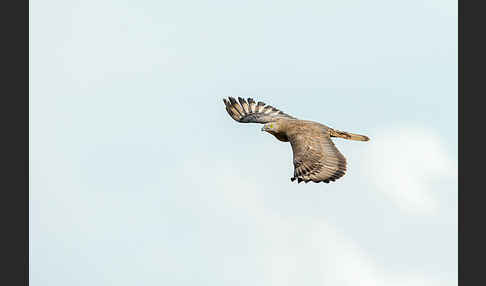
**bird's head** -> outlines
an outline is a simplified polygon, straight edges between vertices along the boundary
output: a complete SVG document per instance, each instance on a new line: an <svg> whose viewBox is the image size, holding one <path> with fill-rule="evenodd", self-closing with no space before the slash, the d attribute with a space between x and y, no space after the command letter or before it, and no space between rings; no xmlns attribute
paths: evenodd
<svg viewBox="0 0 486 286"><path fill-rule="evenodd" d="M274 121L267 123L262 127L261 131L265 131L273 134L278 133L280 133L280 127L281 127L279 122L277 121Z"/></svg>

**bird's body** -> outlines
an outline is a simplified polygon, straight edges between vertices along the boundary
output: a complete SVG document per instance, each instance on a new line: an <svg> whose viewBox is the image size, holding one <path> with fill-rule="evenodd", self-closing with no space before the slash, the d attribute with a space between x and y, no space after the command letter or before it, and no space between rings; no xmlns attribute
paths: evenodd
<svg viewBox="0 0 486 286"><path fill-rule="evenodd" d="M239 103L233 98L229 96L229 101L225 99L224 100L228 114L235 120L242 123L261 123L266 125L261 129L273 135L279 140L285 142L290 142L293 152L294 175L291 180L301 182L323 182L328 183L342 177L346 171L346 159L335 146L330 137L337 137L351 140L362 141L367 141L370 139L366 136L336 130L318 122L304 120L300 120L262 102L255 103L253 99L249 98L247 102L242 98L238 98Z"/></svg>

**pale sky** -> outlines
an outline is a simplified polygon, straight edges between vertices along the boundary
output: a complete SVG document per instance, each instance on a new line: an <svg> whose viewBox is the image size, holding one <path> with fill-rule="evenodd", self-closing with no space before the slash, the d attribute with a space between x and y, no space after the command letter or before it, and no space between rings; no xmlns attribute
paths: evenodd
<svg viewBox="0 0 486 286"><path fill-rule="evenodd" d="M400 286L457 285L457 1L404 1L138 1L30 1L30 226L30 285L280 285L396 285ZM289 182L293 172L291 147L260 131L261 125L236 123L226 113L222 99L227 96L251 98L270 104L295 117L317 121L337 129L370 136L370 142L333 140L349 162L346 176L330 184L298 184Z"/></svg>

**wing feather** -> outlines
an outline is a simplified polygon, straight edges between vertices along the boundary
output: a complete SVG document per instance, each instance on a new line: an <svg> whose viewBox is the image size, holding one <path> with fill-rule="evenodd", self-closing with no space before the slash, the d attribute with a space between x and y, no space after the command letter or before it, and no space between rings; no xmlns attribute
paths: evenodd
<svg viewBox="0 0 486 286"><path fill-rule="evenodd" d="M256 106L257 106L255 102L252 98L248 98L248 102L250 109L250 113L255 113L256 111Z"/></svg>
<svg viewBox="0 0 486 286"><path fill-rule="evenodd" d="M238 96L238 101L232 97L228 97L228 99L222 99L226 107L227 113L235 120L242 123L265 123L273 121L281 118L294 119L298 119L289 115L270 105L266 105L265 103L260 101L257 104L251 97L246 100Z"/></svg>
<svg viewBox="0 0 486 286"><path fill-rule="evenodd" d="M299 183L303 181L307 183L308 181L329 183L330 181L334 181L345 175L346 171L346 160L333 143L327 130L320 130L316 131L316 128L301 128L298 132L288 137L293 150L294 164L294 175L291 179L293 182L296 178Z"/></svg>

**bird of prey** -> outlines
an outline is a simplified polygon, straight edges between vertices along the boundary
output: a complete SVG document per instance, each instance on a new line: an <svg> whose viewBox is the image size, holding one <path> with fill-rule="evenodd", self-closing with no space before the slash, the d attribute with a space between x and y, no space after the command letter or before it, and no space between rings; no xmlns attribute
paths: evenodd
<svg viewBox="0 0 486 286"><path fill-rule="evenodd" d="M311 121L298 119L260 101L257 104L252 98L244 99L238 96L238 101L232 97L223 99L228 114L236 121L242 123L257 123L264 124L261 130L269 133L273 135L279 140L285 142L290 142L293 152L293 156L294 174L291 178L292 183L295 179L299 183L303 181L307 183L310 181L317 183L322 182L328 183L342 177L346 171L346 160L333 143L330 137L337 137L350 140L363 141L370 140L367 136L350 133L337 130L320 123Z"/></svg>

